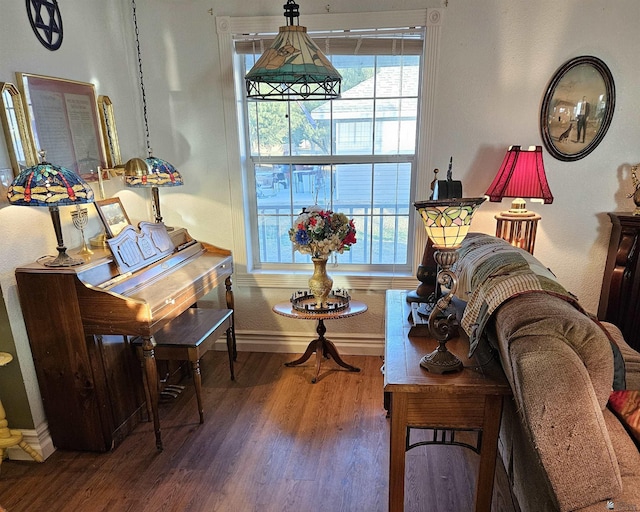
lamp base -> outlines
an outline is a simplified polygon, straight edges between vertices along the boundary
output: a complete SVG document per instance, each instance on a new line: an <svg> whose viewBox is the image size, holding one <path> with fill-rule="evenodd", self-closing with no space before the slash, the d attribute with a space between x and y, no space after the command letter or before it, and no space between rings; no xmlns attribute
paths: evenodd
<svg viewBox="0 0 640 512"><path fill-rule="evenodd" d="M463 370L463 364L457 357L446 349L446 342L440 341L437 349L423 357L420 362L420 366L433 373L441 374Z"/></svg>
<svg viewBox="0 0 640 512"><path fill-rule="evenodd" d="M496 227L496 237L504 239L512 245L523 249L532 254L533 254L535 245L537 226L541 216L533 212L528 211L525 213L511 213L511 211L504 211L494 216L497 222Z"/></svg>
<svg viewBox="0 0 640 512"><path fill-rule="evenodd" d="M80 265L86 262L82 259L78 259L70 257L66 252L60 252L57 257L50 257L40 262L44 265L48 267L67 267Z"/></svg>

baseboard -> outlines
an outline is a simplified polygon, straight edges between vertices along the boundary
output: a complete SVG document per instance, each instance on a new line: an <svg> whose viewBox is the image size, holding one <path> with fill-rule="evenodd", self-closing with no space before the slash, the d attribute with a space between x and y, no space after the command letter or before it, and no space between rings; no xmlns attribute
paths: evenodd
<svg viewBox="0 0 640 512"><path fill-rule="evenodd" d="M19 429L23 436L23 440L28 444L46 460L55 450L48 426L48 423L45 421L39 425L37 429L27 429L23 430ZM15 446L7 449L8 458L12 460L24 460L33 461L30 455L17 446Z"/></svg>
<svg viewBox="0 0 640 512"><path fill-rule="evenodd" d="M299 354L305 351L313 336L308 334L279 332L267 333L260 331L250 331L245 330L235 332L238 352L267 352ZM336 346L341 355L364 355L381 356L384 352L384 335L375 336L369 335L361 335L353 333L345 334L326 335ZM226 340L222 338L216 342L216 350L226 350Z"/></svg>

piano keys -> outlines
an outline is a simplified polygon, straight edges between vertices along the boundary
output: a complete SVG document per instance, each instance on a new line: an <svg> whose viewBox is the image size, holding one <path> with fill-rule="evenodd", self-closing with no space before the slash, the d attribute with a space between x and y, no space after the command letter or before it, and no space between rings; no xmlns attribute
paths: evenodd
<svg viewBox="0 0 640 512"><path fill-rule="evenodd" d="M146 407L140 364L129 342L129 337L142 336L145 341L145 370L151 379L157 379L153 354L152 335L221 284L225 285L226 308L233 309L233 294L231 286L233 263L231 251L193 240L185 229L177 229L169 234L174 250L157 261L134 271L122 272L109 250L96 250L90 260L80 266L57 268L46 267L36 262L16 269L19 296L49 428L55 447L62 449L93 451L107 451L112 449L145 418ZM162 448L157 410L157 396L151 396L157 447Z"/></svg>

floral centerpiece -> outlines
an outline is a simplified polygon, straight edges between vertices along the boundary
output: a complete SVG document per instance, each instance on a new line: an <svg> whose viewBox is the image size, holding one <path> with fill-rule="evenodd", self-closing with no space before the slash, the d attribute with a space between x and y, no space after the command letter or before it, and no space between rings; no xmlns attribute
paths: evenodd
<svg viewBox="0 0 640 512"><path fill-rule="evenodd" d="M353 220L348 218L344 214L322 209L318 205L303 209L302 213L298 216L289 232L290 238L294 245L294 249L304 254L309 254L314 258L322 258L327 259L332 252L342 253L349 250L351 245L356 244L356 231Z"/></svg>
<svg viewBox="0 0 640 512"><path fill-rule="evenodd" d="M326 273L326 262L332 252L342 253L349 250L351 246L356 243L356 231L353 219L349 219L344 214L326 210L315 205L308 208L304 208L289 231L289 235L295 249L301 253L311 255L314 266L314 273L309 280L309 288L316 300L315 307L319 310L328 308L327 300L333 285L333 281Z"/></svg>

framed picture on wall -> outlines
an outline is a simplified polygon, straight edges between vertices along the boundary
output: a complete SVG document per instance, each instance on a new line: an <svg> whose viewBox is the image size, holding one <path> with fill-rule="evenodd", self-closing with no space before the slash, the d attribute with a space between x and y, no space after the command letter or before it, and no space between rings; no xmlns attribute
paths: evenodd
<svg viewBox="0 0 640 512"><path fill-rule="evenodd" d="M571 161L583 158L593 151L603 139L611 123L615 106L615 86L611 72L603 61L593 56L581 56L569 60L558 69L550 81L543 99L540 117L540 127L544 145L551 155L560 160Z"/></svg>
<svg viewBox="0 0 640 512"><path fill-rule="evenodd" d="M127 215L119 198L109 198L94 202L98 213L104 225L106 233L108 238L112 238L116 236L127 226L131 224Z"/></svg>
<svg viewBox="0 0 640 512"><path fill-rule="evenodd" d="M98 167L106 169L107 163L94 84L65 79L25 73L16 73L18 85L21 90L31 137L36 151L45 151L47 162L67 168L75 172L88 181L98 181Z"/></svg>

